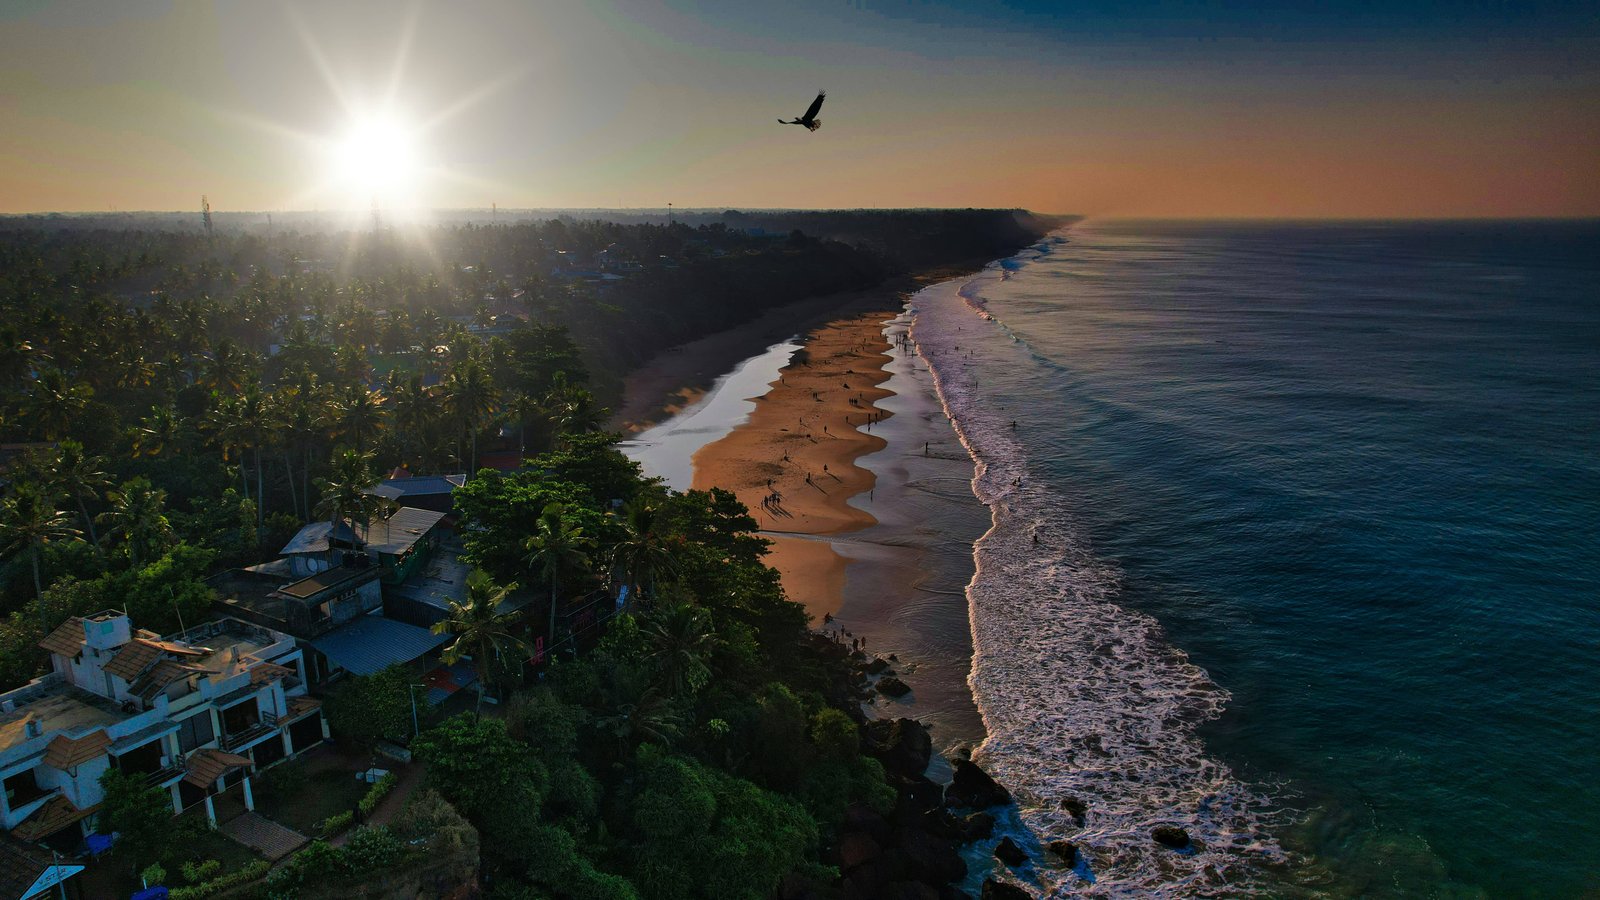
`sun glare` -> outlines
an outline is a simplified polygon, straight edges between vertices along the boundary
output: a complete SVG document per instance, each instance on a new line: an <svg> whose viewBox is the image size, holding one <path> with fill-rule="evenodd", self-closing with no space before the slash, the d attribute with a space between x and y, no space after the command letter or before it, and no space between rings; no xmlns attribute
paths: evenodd
<svg viewBox="0 0 1600 900"><path fill-rule="evenodd" d="M390 115L376 115L357 120L331 148L329 177L345 189L354 203L363 204L369 201L385 205L405 205L413 200L420 187L421 165L419 142L415 131L398 118Z"/></svg>

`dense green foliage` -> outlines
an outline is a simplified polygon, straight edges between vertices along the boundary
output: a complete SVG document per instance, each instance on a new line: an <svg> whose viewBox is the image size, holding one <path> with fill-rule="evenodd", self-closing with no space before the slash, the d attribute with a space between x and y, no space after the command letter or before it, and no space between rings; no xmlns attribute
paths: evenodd
<svg viewBox="0 0 1600 900"><path fill-rule="evenodd" d="M406 808L415 826L359 828L342 847L316 840L268 879L271 897L358 882L422 855L410 842L446 841L466 858L480 853L493 897L767 899L786 875L828 876L818 854L852 802L885 810L894 798L880 766L860 754L854 676L839 647L812 634L803 608L787 600L750 513L727 491L671 493L615 450L596 398L616 398L622 372L666 345L749 319L776 303L874 285L907 266L993 257L1024 242L1033 226L1005 211L941 213L788 214L694 227L566 221L431 230L426 254L404 233L191 235L183 232L0 229L0 442L32 442L27 453L0 458L0 689L42 670L38 640L68 616L126 606L139 626L169 633L199 620L213 597L203 578L218 567L261 562L305 521L366 517L375 503L363 490L389 468L474 473L453 496L466 560L478 570L445 621L447 659L469 657L503 702L497 718L465 713L425 726L410 744L431 788ZM327 698L327 716L340 736L367 743L410 735L410 674L394 669L348 681ZM110 781L107 818L169 822L150 794ZM171 863L161 837L129 820L127 854L144 861ZM476 464L497 450L526 464L508 475ZM773 227L793 218L838 241Z"/></svg>
<svg viewBox="0 0 1600 900"><path fill-rule="evenodd" d="M324 702L324 712L330 727L339 737L369 746L381 740L399 740L410 735L413 728L413 708L410 693L414 675L404 666L396 664L367 676L357 676L344 680L329 692Z"/></svg>
<svg viewBox="0 0 1600 900"><path fill-rule="evenodd" d="M482 474L457 494L469 553L489 571L526 580L543 593L551 572L516 550L557 527L594 534L586 568L576 562L557 579L561 598L605 584L652 585L636 605L579 633L564 634L542 678L529 674L507 699L502 719L460 714L425 731L412 745L432 784L478 828L497 896L765 898L791 871L817 872L819 848L853 801L885 810L894 800L880 767L859 752L858 724L850 715L849 671L834 645L811 636L803 609L785 598L748 512L724 491L675 493L641 477L636 466L601 441L587 440L532 460L529 471L508 475Z"/></svg>
<svg viewBox="0 0 1600 900"><path fill-rule="evenodd" d="M171 802L165 790L150 785L142 778L111 768L101 775L100 784L104 793L100 811L100 821L105 833L116 833L118 837L115 847L118 859L134 870L162 860L172 848L175 837L171 827Z"/></svg>

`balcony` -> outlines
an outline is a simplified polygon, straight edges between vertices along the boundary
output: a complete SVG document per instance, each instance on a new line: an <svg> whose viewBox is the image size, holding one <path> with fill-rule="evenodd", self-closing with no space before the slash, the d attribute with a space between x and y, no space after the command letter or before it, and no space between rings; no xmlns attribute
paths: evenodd
<svg viewBox="0 0 1600 900"><path fill-rule="evenodd" d="M248 747L262 738L278 731L278 716L271 712L261 712L259 720L236 732L226 733L219 740L220 748L227 752L236 752L241 748Z"/></svg>

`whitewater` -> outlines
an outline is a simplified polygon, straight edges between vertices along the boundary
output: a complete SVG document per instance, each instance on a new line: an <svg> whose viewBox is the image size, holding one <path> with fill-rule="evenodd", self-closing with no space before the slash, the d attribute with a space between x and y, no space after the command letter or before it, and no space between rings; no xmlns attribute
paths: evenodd
<svg viewBox="0 0 1600 900"><path fill-rule="evenodd" d="M911 339L932 375L938 399L974 463L971 491L991 512L991 527L974 545L975 574L966 590L974 655L969 682L988 735L974 757L1014 792L1024 828L1015 835L1042 861L1044 843L1070 840L1079 852L1071 870L1039 865L1022 872L1022 883L1045 896L1177 897L1252 893L1265 865L1282 864L1288 856L1270 835L1286 813L1207 753L1195 729L1220 714L1230 695L1167 640L1155 619L1117 605L1120 574L1116 566L1097 556L1065 500L1031 475L1028 451L1016 433L1015 415L979 384L978 362L994 341L1022 342L985 308L984 291L1067 241L1057 234L1015 257L992 264L972 279L931 286L912 297ZM1193 846L1177 852L1152 840L1157 826L1182 827Z"/></svg>

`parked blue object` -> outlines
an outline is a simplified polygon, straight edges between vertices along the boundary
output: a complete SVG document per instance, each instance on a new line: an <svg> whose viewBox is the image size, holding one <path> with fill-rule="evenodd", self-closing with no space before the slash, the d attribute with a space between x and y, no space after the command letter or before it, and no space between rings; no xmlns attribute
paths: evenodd
<svg viewBox="0 0 1600 900"><path fill-rule="evenodd" d="M130 900L166 900L169 895L169 889L165 886L155 886L136 892L131 896Z"/></svg>

